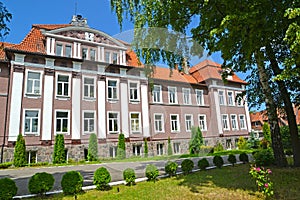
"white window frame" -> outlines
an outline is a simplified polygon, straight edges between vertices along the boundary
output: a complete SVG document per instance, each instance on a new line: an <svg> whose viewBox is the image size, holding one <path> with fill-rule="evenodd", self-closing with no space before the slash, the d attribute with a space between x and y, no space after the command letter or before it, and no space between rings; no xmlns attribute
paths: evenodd
<svg viewBox="0 0 300 200"><path fill-rule="evenodd" d="M160 113L154 113L154 119L153 117L154 125L154 131L157 133L164 133L165 132L164 127L164 114ZM161 117L161 124L162 130L157 130L156 127L157 129L156 125L156 121L155 117L156 115L160 115Z"/></svg>
<svg viewBox="0 0 300 200"><path fill-rule="evenodd" d="M55 55L58 56L63 56L64 54L64 47L65 45L61 43L56 43L55 46ZM58 45L61 46L61 50L60 54L57 54L57 47Z"/></svg>
<svg viewBox="0 0 300 200"><path fill-rule="evenodd" d="M42 94L43 83L42 78L44 73L42 72L44 71L38 71L26 69L26 73L25 86L25 96L31 96L40 97ZM32 86L33 93L31 90L31 92L27 92L28 82L28 75L30 72L35 73L40 73L40 77L39 82L40 82L39 93L35 93L34 90L34 83Z"/></svg>
<svg viewBox="0 0 300 200"><path fill-rule="evenodd" d="M65 52L64 55L66 57L72 58L73 53L72 55L73 52L72 51L73 49L71 48L73 48L72 44L68 44L64 45L64 47L65 51L63 52ZM70 50L70 56L67 56L66 53L67 52L66 49L68 47L70 47L71 52Z"/></svg>
<svg viewBox="0 0 300 200"><path fill-rule="evenodd" d="M88 49L89 53L89 60L94 61L97 61L97 49L95 48L90 48ZM93 55L91 53L93 50L95 54L94 55L94 59L92 60L91 57L92 59L91 55Z"/></svg>
<svg viewBox="0 0 300 200"><path fill-rule="evenodd" d="M131 134L134 134L141 133L141 113L139 112L131 112L129 113L130 117L130 128ZM138 123L139 127L138 125L138 130L133 130L132 127L133 129L132 117L131 115L133 114L138 114Z"/></svg>
<svg viewBox="0 0 300 200"><path fill-rule="evenodd" d="M136 144L132 145L132 151L134 156L141 156L143 153L143 149L141 144ZM139 148L140 152L138 153L137 149Z"/></svg>
<svg viewBox="0 0 300 200"><path fill-rule="evenodd" d="M107 113L107 130L109 134L119 134L120 132L120 114L119 112L109 111ZM117 114L117 122L118 130L112 130L114 131L109 130L109 122L110 124L109 118L109 114Z"/></svg>
<svg viewBox="0 0 300 200"><path fill-rule="evenodd" d="M119 64L119 53L115 52L112 52L111 57L112 57L111 60L113 64ZM115 58L114 57L116 54L116 60L114 60Z"/></svg>
<svg viewBox="0 0 300 200"><path fill-rule="evenodd" d="M173 145L173 153L176 154L180 154L180 149L181 151L180 144L179 142L174 142Z"/></svg>
<svg viewBox="0 0 300 200"><path fill-rule="evenodd" d="M180 132L180 125L179 114L170 114L170 127L171 133ZM177 130L173 130L172 126L173 128L173 123L176 123L177 127ZM176 116L176 121L174 120L172 120L172 116Z"/></svg>
<svg viewBox="0 0 300 200"><path fill-rule="evenodd" d="M183 104L187 105L191 105L192 104L191 99L191 92L190 88L182 88L183 100Z"/></svg>
<svg viewBox="0 0 300 200"><path fill-rule="evenodd" d="M195 89L195 92L197 105L201 105L200 106L204 105L204 94L203 90L197 89ZM198 99L198 98L198 94L201 94L200 103Z"/></svg>
<svg viewBox="0 0 300 200"><path fill-rule="evenodd" d="M236 114L230 114L230 116L231 126L232 130L239 130L237 116ZM235 124L236 127L234 127Z"/></svg>
<svg viewBox="0 0 300 200"><path fill-rule="evenodd" d="M83 95L82 95L84 100L95 100L96 98L96 90L97 92L96 85L96 77L90 76L83 76L82 87ZM86 84L84 83L85 79L93 79L94 93L92 97L91 94L91 90L90 88L91 84ZM88 96L85 96L85 85L88 85Z"/></svg>
<svg viewBox="0 0 300 200"><path fill-rule="evenodd" d="M218 90L218 93L219 105L226 105L225 90ZM221 101L221 96L223 101L222 103ZM224 94L220 95L220 93L221 92Z"/></svg>
<svg viewBox="0 0 300 200"><path fill-rule="evenodd" d="M82 126L83 134L89 134L94 133L96 134L97 133L96 126L97 128L96 117L96 111L94 110L83 110L82 113ZM88 120L88 124L90 127L90 120L93 119L94 121L94 131L89 131L91 130L86 131L84 130L85 126L85 121L86 119ZM86 113L93 113L94 117L93 118L85 118L84 115ZM90 129L89 127L88 129Z"/></svg>
<svg viewBox="0 0 300 200"><path fill-rule="evenodd" d="M41 110L39 109L23 109L23 129L22 131L23 135L38 135L36 136L40 135L40 130L41 118L40 114L41 116ZM38 113L38 118L37 116L38 122L37 132L32 132L32 128L31 126L31 131L29 132L25 132L25 115L26 111L37 111ZM30 127L31 125L33 123L30 123ZM30 122L32 122L31 119Z"/></svg>
<svg viewBox="0 0 300 200"><path fill-rule="evenodd" d="M55 110L55 120L54 124L55 124L54 128L55 132L55 135L60 134L69 135L70 133L70 110ZM57 119L57 112L67 112L68 114L68 119L67 117L68 123L67 127L68 131L66 132L61 132L63 131L58 132L56 131ZM61 125L62 127L62 124Z"/></svg>
<svg viewBox="0 0 300 200"><path fill-rule="evenodd" d="M242 130L247 130L246 119L244 114L240 114L239 117L239 122L241 131ZM240 125L242 124L241 121L241 117L243 117L243 122L244 126Z"/></svg>
<svg viewBox="0 0 300 200"><path fill-rule="evenodd" d="M222 119L221 118L222 122L222 126L223 130L230 130L230 128L228 114L223 114L221 115ZM224 118L222 117L226 116L226 123L227 128L223 126L226 124L224 123Z"/></svg>
<svg viewBox="0 0 300 200"><path fill-rule="evenodd" d="M158 156L164 155L164 150L165 152L164 148L164 144L163 143L159 143L156 145L157 149L156 147L157 153ZM161 147L163 148L160 148Z"/></svg>
<svg viewBox="0 0 300 200"><path fill-rule="evenodd" d="M140 89L140 83L137 81L128 81L128 92L129 100L132 102L139 102L140 100L140 92L139 87ZM130 86L131 83L136 84L137 84L136 91L137 89L137 97L136 99L132 99L131 96L131 90L132 88Z"/></svg>
<svg viewBox="0 0 300 200"><path fill-rule="evenodd" d="M207 119L205 114L199 114L198 117L198 124L201 131L207 131ZM203 117L203 120L200 120L200 117Z"/></svg>
<svg viewBox="0 0 300 200"><path fill-rule="evenodd" d="M177 92L177 87L172 86L168 86L168 96L169 104L177 104L178 103ZM171 90L170 92L171 89L175 89L174 92L174 97L171 96ZM171 102L171 100L173 101L175 102Z"/></svg>
<svg viewBox="0 0 300 200"><path fill-rule="evenodd" d="M243 104L244 99L243 98L243 97L238 96L243 93L239 92L237 92L235 93L236 97L235 95L236 100L235 98L236 104L236 106L241 107L245 106ZM241 99L240 104L238 100L238 99L240 98Z"/></svg>
<svg viewBox="0 0 300 200"><path fill-rule="evenodd" d="M114 158L118 157L117 156L117 146L110 146L109 149L109 157ZM112 150L112 155L110 154L111 152L111 148Z"/></svg>
<svg viewBox="0 0 300 200"><path fill-rule="evenodd" d="M61 73L56 73L56 88L55 86L56 90L55 93L57 98L68 98L70 97L71 89L71 74ZM58 76L67 76L69 77L68 84L68 95L58 95ZM62 84L63 86L65 82L62 82ZM62 89L62 90L64 94L64 89Z"/></svg>
<svg viewBox="0 0 300 200"><path fill-rule="evenodd" d="M193 117L193 115L191 114L185 114L185 122L186 132L191 132L191 129L194 124ZM188 130L188 125L187 121L188 123L187 116L190 116L191 117L190 122L190 126Z"/></svg>
<svg viewBox="0 0 300 200"><path fill-rule="evenodd" d="M109 63L111 64L112 62L112 57L111 59L112 53L111 51L105 51L104 54L104 62ZM108 62L107 59L106 61L107 55L108 53L109 55L108 59L109 58Z"/></svg>
<svg viewBox="0 0 300 200"><path fill-rule="evenodd" d="M110 101L118 101L119 99L119 79L110 79L110 78L106 80L106 84L107 100ZM109 88L114 89L114 87L108 85L109 81L115 81L116 83L116 87L115 85L116 89L116 98L111 98L108 96L109 92Z"/></svg>
<svg viewBox="0 0 300 200"><path fill-rule="evenodd" d="M155 85L153 86L152 97L153 103L161 103L163 102L162 97L162 86L160 85ZM159 99L159 101L155 101L155 97L158 97ZM157 91L154 89L156 88L160 89ZM158 93L160 94L157 94Z"/></svg>
<svg viewBox="0 0 300 200"><path fill-rule="evenodd" d="M228 105L231 106L235 106L235 101L234 92L232 91L227 91ZM228 95L231 93L232 96Z"/></svg>

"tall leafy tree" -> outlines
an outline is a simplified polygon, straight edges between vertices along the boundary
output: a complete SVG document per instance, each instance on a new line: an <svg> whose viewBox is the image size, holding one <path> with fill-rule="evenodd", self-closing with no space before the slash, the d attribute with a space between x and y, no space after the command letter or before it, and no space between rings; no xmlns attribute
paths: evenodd
<svg viewBox="0 0 300 200"><path fill-rule="evenodd" d="M25 140L22 135L23 134L19 134L17 138L17 139L14 151L14 161L13 159L14 166L19 167L25 166L26 164L26 149Z"/></svg>
<svg viewBox="0 0 300 200"><path fill-rule="evenodd" d="M93 133L90 135L89 142L88 150L88 154L87 156L89 161L96 161L98 158L98 141L97 137L95 133Z"/></svg>
<svg viewBox="0 0 300 200"><path fill-rule="evenodd" d="M119 136L118 141L117 156L119 159L123 159L126 158L126 148L125 141L125 137L123 133L120 133Z"/></svg>

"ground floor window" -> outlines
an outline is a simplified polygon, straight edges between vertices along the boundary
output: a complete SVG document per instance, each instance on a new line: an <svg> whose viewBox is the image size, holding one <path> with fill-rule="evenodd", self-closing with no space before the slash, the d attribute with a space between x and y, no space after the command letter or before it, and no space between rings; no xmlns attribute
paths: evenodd
<svg viewBox="0 0 300 200"><path fill-rule="evenodd" d="M173 150L174 154L180 154L180 143L176 142L177 143L173 143Z"/></svg>
<svg viewBox="0 0 300 200"><path fill-rule="evenodd" d="M114 158L117 157L117 146L111 146L109 150L110 157Z"/></svg>
<svg viewBox="0 0 300 200"><path fill-rule="evenodd" d="M164 147L163 149L164 145L162 144L157 144L157 155L163 155L164 153Z"/></svg>
<svg viewBox="0 0 300 200"><path fill-rule="evenodd" d="M84 159L87 160L88 160L88 149L84 149Z"/></svg>
<svg viewBox="0 0 300 200"><path fill-rule="evenodd" d="M133 155L136 156L140 156L142 151L142 145L133 145Z"/></svg>
<svg viewBox="0 0 300 200"><path fill-rule="evenodd" d="M26 152L27 162L28 164L37 163L37 151L28 151Z"/></svg>
<svg viewBox="0 0 300 200"><path fill-rule="evenodd" d="M226 149L232 149L232 140L230 139L226 139Z"/></svg>

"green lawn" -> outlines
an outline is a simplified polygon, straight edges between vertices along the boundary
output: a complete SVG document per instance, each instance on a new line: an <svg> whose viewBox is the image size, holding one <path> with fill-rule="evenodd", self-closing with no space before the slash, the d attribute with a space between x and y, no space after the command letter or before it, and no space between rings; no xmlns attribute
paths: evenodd
<svg viewBox="0 0 300 200"><path fill-rule="evenodd" d="M176 177L163 179L160 180L155 183L151 182L142 182L130 187L122 185L113 187L110 191L98 191L94 190L88 191L78 196L78 199L99 199L116 200L120 199L125 200L132 200L136 199L141 200L154 200L158 199L187 200L198 199L231 200L242 199L240 200L255 199L264 199L264 196L256 191L255 182L250 177L248 173L249 169L249 164L232 167L225 167L221 169L215 169L206 171L202 171L185 176L181 175ZM272 199L300 199L300 169L296 168L280 169L271 167L273 173L271 178L274 183L275 195ZM50 196L49 199L55 199L70 200L75 198L70 196L67 197L62 195Z"/></svg>

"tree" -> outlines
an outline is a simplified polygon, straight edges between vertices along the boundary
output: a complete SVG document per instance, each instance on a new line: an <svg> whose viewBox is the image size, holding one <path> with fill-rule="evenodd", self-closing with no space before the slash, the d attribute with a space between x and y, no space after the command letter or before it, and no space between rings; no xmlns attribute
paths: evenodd
<svg viewBox="0 0 300 200"><path fill-rule="evenodd" d="M98 142L97 137L95 133L93 133L90 135L89 142L88 150L88 154L87 156L89 161L96 161L98 158Z"/></svg>
<svg viewBox="0 0 300 200"><path fill-rule="evenodd" d="M264 139L269 143L267 144L271 144L271 132L270 127L268 123L264 123L263 126L263 133Z"/></svg>
<svg viewBox="0 0 300 200"><path fill-rule="evenodd" d="M203 138L202 133L199 127L193 126L191 130L192 132L191 141L190 139L189 148L190 154L198 154L200 151L201 147L203 144Z"/></svg>
<svg viewBox="0 0 300 200"><path fill-rule="evenodd" d="M57 134L55 138L54 151L53 158L53 162L54 164L58 164L65 163L66 161L65 148L64 139L64 135L62 134Z"/></svg>
<svg viewBox="0 0 300 200"><path fill-rule="evenodd" d="M244 137L240 136L237 144L239 150L240 149L247 149L247 142Z"/></svg>
<svg viewBox="0 0 300 200"><path fill-rule="evenodd" d="M26 161L26 148L25 141L22 135L23 134L19 134L17 138L17 139L14 151L14 161L13 159L14 166L19 167L25 166L27 162Z"/></svg>
<svg viewBox="0 0 300 200"><path fill-rule="evenodd" d="M171 142L170 137L168 137L168 147L167 151L168 149L168 154L169 156L173 154Z"/></svg>
<svg viewBox="0 0 300 200"><path fill-rule="evenodd" d="M123 159L126 158L126 150L125 141L125 137L123 133L121 133L120 135L119 133L118 144L117 152L117 156L119 159Z"/></svg>
<svg viewBox="0 0 300 200"><path fill-rule="evenodd" d="M148 145L147 138L144 138L144 155L147 159L148 155Z"/></svg>
<svg viewBox="0 0 300 200"><path fill-rule="evenodd" d="M0 28L1 26L0 31L0 36L1 40L4 36L8 35L10 30L7 25L11 20L12 18L12 14L10 13L9 12L2 2L0 2Z"/></svg>

